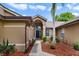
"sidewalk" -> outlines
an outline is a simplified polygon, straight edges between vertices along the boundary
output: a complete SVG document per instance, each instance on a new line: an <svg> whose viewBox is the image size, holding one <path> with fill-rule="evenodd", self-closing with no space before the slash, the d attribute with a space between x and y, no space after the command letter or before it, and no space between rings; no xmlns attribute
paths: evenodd
<svg viewBox="0 0 79 59"><path fill-rule="evenodd" d="M29 55L30 56L56 56L54 55L53 55L43 52L41 46L41 41L39 40L37 40L34 45Z"/></svg>

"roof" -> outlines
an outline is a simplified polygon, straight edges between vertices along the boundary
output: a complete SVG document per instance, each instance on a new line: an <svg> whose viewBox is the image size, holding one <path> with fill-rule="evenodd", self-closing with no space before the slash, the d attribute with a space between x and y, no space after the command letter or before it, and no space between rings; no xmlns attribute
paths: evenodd
<svg viewBox="0 0 79 59"><path fill-rule="evenodd" d="M46 21L48 20L44 17L40 15L37 15L33 17L33 19L37 18L41 18L42 20Z"/></svg>
<svg viewBox="0 0 79 59"><path fill-rule="evenodd" d="M32 17L30 16L6 16L0 15L0 19L6 21L24 21L28 20L32 21Z"/></svg>
<svg viewBox="0 0 79 59"><path fill-rule="evenodd" d="M53 23L51 22L46 22L46 27L49 28L53 28ZM64 23L65 22L60 22L56 21L55 23L55 27L57 27Z"/></svg>
<svg viewBox="0 0 79 59"><path fill-rule="evenodd" d="M1 7L8 12L16 16L22 16L22 15L9 9L4 6L1 4L0 5Z"/></svg>
<svg viewBox="0 0 79 59"><path fill-rule="evenodd" d="M32 19L32 17L30 16L4 16L5 19Z"/></svg>
<svg viewBox="0 0 79 59"><path fill-rule="evenodd" d="M69 21L57 27L58 28L68 26L74 24L79 23L79 17L77 17L71 21Z"/></svg>

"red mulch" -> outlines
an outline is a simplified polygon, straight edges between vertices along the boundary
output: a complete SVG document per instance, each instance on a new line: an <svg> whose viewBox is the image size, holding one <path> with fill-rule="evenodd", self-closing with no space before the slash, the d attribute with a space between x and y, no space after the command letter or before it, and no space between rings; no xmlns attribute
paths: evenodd
<svg viewBox="0 0 79 59"><path fill-rule="evenodd" d="M13 54L9 55L10 56L28 56L29 54L30 53L26 53L18 51ZM6 55L5 54L5 56L6 56Z"/></svg>
<svg viewBox="0 0 79 59"><path fill-rule="evenodd" d="M42 43L42 50L45 52L59 56L79 56L79 51L74 50L72 47L66 44L61 42L57 44L55 49L51 49L49 45L45 43L42 42L41 45Z"/></svg>

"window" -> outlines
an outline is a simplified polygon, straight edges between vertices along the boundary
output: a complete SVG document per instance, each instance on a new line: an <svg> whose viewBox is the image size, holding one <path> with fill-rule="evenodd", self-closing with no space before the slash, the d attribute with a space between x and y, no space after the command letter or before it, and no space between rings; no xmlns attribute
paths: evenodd
<svg viewBox="0 0 79 59"><path fill-rule="evenodd" d="M50 29L46 28L46 36L49 36L49 30Z"/></svg>
<svg viewBox="0 0 79 59"><path fill-rule="evenodd" d="M61 32L61 39L64 39L64 29L62 29Z"/></svg>
<svg viewBox="0 0 79 59"><path fill-rule="evenodd" d="M53 36L53 29L49 29L49 35L50 37Z"/></svg>

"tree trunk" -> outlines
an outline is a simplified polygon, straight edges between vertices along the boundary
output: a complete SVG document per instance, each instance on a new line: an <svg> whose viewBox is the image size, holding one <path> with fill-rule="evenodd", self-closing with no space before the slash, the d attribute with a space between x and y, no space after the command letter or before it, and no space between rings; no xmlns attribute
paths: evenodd
<svg viewBox="0 0 79 59"><path fill-rule="evenodd" d="M56 36L55 31L55 27L53 27L53 41L52 42L55 46L56 42Z"/></svg>
<svg viewBox="0 0 79 59"><path fill-rule="evenodd" d="M56 43L56 39L55 28L55 15L53 15L53 37L52 44L55 45Z"/></svg>

